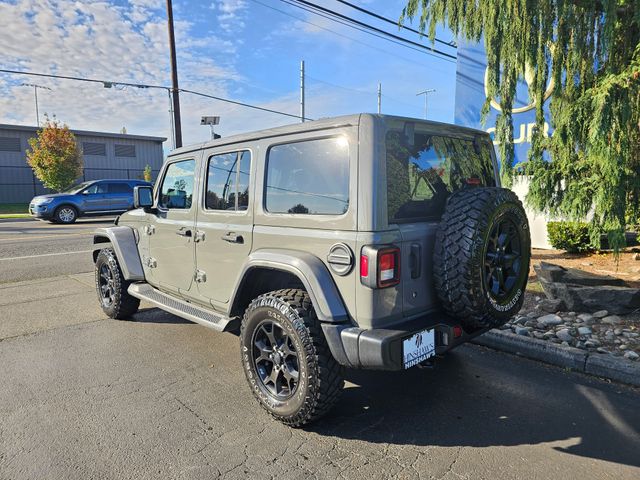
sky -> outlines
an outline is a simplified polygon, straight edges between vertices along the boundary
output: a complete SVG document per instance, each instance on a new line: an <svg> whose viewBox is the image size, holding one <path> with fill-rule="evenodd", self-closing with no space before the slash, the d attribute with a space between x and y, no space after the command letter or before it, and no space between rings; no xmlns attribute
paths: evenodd
<svg viewBox="0 0 640 480"><path fill-rule="evenodd" d="M455 90L455 62L383 40L300 9L280 0L173 0L180 87L298 115L299 109L300 60L306 61L306 116L313 119L345 114L377 111L377 84L382 83L382 112L420 118L424 117L424 97L415 94L429 88L437 91L429 95L428 118L453 123ZM165 0L117 0L85 1L61 0L0 0L0 68L5 69L73 76L112 81L171 86ZM87 83L0 73L0 123L35 125L34 89L21 84L31 82L51 89L38 89L40 117L53 115L73 129L118 132L125 126L127 133L170 137L169 99L166 90L129 87L104 88L102 83ZM205 141L211 136L208 127L199 125L201 115L219 115L222 121L215 131L223 136L297 122L294 118L262 112L184 93L180 95L184 145ZM312 0L316 3L430 46L429 40L368 17L334 0ZM393 19L398 19L406 0L350 0L356 4ZM443 28L437 34L442 40L453 40L452 34ZM456 49L435 45L454 55ZM172 148L169 139L164 148Z"/></svg>

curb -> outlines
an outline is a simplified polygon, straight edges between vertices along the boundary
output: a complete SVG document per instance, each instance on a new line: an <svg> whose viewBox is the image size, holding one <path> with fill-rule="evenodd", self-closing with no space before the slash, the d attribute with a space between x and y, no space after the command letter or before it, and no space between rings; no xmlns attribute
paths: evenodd
<svg viewBox="0 0 640 480"><path fill-rule="evenodd" d="M17 222L29 222L38 221L33 218L18 217L12 218L1 218L0 216L0 223Z"/></svg>
<svg viewBox="0 0 640 480"><path fill-rule="evenodd" d="M500 330L492 330L470 341L473 343L501 351L518 355L575 371L591 375L607 378L611 380L636 386L640 386L640 362L635 362L624 359L602 354L593 354L577 348L565 346Z"/></svg>

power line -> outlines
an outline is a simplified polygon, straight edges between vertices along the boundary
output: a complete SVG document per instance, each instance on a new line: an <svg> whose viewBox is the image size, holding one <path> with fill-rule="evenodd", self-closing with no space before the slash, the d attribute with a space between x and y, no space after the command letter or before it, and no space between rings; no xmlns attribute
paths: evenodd
<svg viewBox="0 0 640 480"><path fill-rule="evenodd" d="M293 0L280 0L282 2L318 16L367 34L412 50L422 53L426 53L440 59L448 62L455 63L454 61L447 58L440 57L434 53L433 48L417 43L418 49L410 44L400 41L395 40L384 35L379 34L371 30L349 22L306 6L292 2ZM333 31L304 20L301 20L326 30L328 30L346 38L350 38ZM415 42L408 41L408 42L415 43Z"/></svg>
<svg viewBox="0 0 640 480"><path fill-rule="evenodd" d="M375 95L375 91L369 91L357 89L340 85L323 80L316 78L306 74L306 78L324 84L337 88L339 88L348 91L354 92L360 94Z"/></svg>
<svg viewBox="0 0 640 480"><path fill-rule="evenodd" d="M196 91L181 88L180 91L182 92L204 97L249 108L256 109L263 111L282 115L292 117L298 119L302 118L298 115L288 113L264 107L261 107L249 104L216 96ZM305 120L312 120L314 119L305 117Z"/></svg>
<svg viewBox="0 0 640 480"><path fill-rule="evenodd" d="M402 59L409 63L413 64L417 63L415 61L369 44L336 31L305 19L257 0L251 0L251 1L264 7L273 10L289 17L317 28L331 33L337 36L362 45L372 49L386 54L398 59ZM292 5L314 14L342 24L366 33L372 33L340 21L336 19L321 14L297 5ZM393 42L411 49L422 52L422 51L407 45L400 44L399 42Z"/></svg>
<svg viewBox="0 0 640 480"><path fill-rule="evenodd" d="M366 33L374 32L387 38L395 40L394 44L398 42L416 47L431 53L436 54L455 60L456 56L436 49L391 33L382 29L375 27L371 25L335 11L304 0L279 0L285 3L301 8L305 6L313 10L313 13L317 13L316 10L338 18L371 31Z"/></svg>
<svg viewBox="0 0 640 480"><path fill-rule="evenodd" d="M166 86L149 84L140 84L116 81L111 81L89 78L61 75L48 74L2 69L0 69L0 73L6 73L51 78L80 81L101 84L107 88L120 85L146 89L148 88L161 89L171 92L171 88ZM202 92L180 88L178 91L237 105L244 107L299 119L299 115L292 114L280 111L225 98L208 94ZM312 120L310 117L305 120Z"/></svg>
<svg viewBox="0 0 640 480"><path fill-rule="evenodd" d="M372 11L344 0L335 0L340 3L341 3L361 12L385 22L399 27L400 28L408 30L423 37L424 33L417 30L407 26L399 23L387 17L385 17ZM449 42L436 38L435 37L434 41L453 48L458 48L451 42Z"/></svg>

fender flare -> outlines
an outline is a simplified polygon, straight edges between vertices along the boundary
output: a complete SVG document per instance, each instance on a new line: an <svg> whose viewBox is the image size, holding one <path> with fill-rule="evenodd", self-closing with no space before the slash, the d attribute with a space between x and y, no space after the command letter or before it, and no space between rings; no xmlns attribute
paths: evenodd
<svg viewBox="0 0 640 480"><path fill-rule="evenodd" d="M235 304L238 295L250 275L250 271L255 268L266 268L284 271L293 274L301 281L310 297L318 318L321 322L340 323L349 322L350 318L343 301L330 273L325 264L317 257L308 253L294 250L282 249L262 249L251 253L245 262L231 298L231 305Z"/></svg>
<svg viewBox="0 0 640 480"><path fill-rule="evenodd" d="M94 231L93 245L94 257L96 251L105 248L105 244L109 244L113 249L125 279L131 281L144 281L145 277L137 246L136 235L133 228L126 226L115 226L111 227L99 228Z"/></svg>

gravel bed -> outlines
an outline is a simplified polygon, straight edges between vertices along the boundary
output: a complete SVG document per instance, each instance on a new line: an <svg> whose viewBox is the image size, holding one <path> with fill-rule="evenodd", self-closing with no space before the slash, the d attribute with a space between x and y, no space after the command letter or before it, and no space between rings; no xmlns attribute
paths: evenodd
<svg viewBox="0 0 640 480"><path fill-rule="evenodd" d="M634 361L640 361L640 318L638 314L626 315L611 315L605 310L594 312L549 312L549 302L541 297L535 297L533 302L526 302L534 308L522 311L500 329L509 330L516 334L548 341L553 343L567 345L595 353L618 356Z"/></svg>

